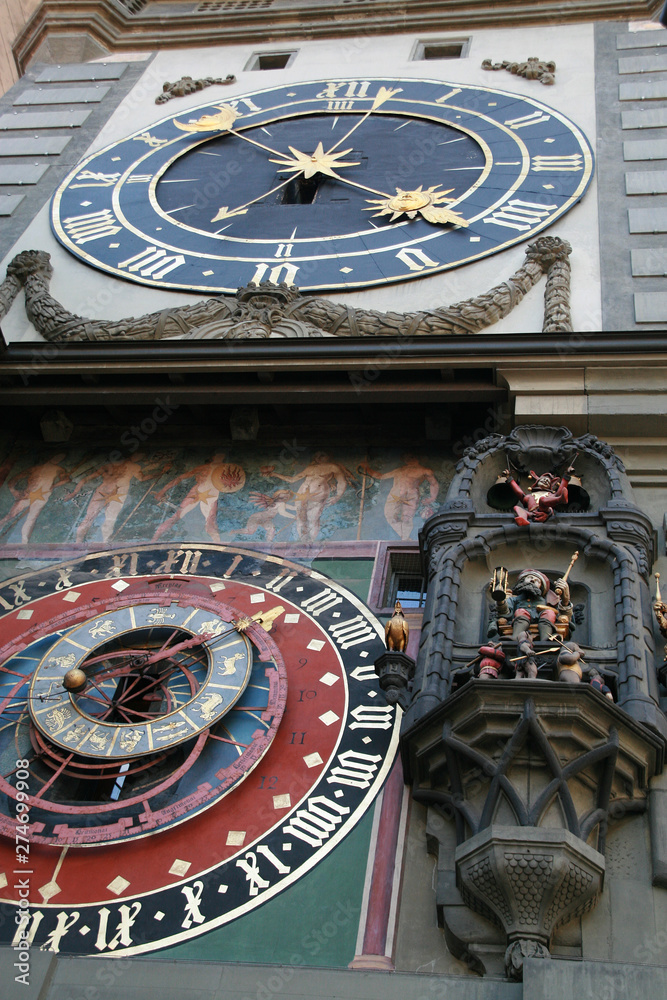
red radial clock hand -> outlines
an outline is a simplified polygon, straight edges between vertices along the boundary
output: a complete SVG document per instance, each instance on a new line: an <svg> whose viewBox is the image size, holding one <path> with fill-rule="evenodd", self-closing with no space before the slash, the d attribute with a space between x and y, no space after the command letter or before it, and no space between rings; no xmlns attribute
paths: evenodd
<svg viewBox="0 0 667 1000"><path fill-rule="evenodd" d="M141 665L148 665L170 656L177 652L198 645L202 645L214 637L214 633L207 632L176 644L162 649L150 655Z"/></svg>

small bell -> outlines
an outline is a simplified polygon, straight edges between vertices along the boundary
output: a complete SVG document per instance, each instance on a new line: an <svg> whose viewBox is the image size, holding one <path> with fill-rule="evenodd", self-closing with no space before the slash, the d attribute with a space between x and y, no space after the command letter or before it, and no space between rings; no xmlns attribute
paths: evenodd
<svg viewBox="0 0 667 1000"><path fill-rule="evenodd" d="M495 484L487 491L487 502L490 507L496 510L503 511L511 511L517 502L517 498L511 487L508 476L504 474L500 474L497 478Z"/></svg>
<svg viewBox="0 0 667 1000"><path fill-rule="evenodd" d="M586 490L582 487L582 479L578 476L572 475L568 484L568 510L587 511L590 506L590 497Z"/></svg>

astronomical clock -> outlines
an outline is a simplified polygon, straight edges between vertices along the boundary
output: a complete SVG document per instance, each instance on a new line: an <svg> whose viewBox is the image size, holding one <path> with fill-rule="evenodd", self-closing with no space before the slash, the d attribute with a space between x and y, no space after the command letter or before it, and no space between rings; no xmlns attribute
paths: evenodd
<svg viewBox="0 0 667 1000"><path fill-rule="evenodd" d="M1 895L16 918L3 921L2 942L26 940L55 952L94 955L150 952L221 926L282 892L321 861L354 827L372 803L392 764L397 740L397 712L380 698L372 661L384 650L380 626L359 599L321 574L278 557L229 546L200 544L177 547L154 545L100 552L1 584L2 644L0 651L0 851ZM30 884L29 906L20 885Z"/></svg>
<svg viewBox="0 0 667 1000"><path fill-rule="evenodd" d="M82 260L113 275L149 285L192 291L233 292L251 282L285 282L306 290L354 289L425 276L475 261L533 237L567 212L583 196L593 173L593 155L584 134L562 114L538 100L490 88L428 80L382 79L290 83L170 115L85 158L64 180L52 203L52 226L59 241Z"/></svg>

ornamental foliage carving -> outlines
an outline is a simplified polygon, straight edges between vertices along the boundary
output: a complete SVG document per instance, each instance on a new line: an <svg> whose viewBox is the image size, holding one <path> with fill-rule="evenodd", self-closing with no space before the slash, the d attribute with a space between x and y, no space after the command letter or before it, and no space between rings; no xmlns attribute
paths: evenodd
<svg viewBox="0 0 667 1000"><path fill-rule="evenodd" d="M26 314L39 333L48 341L59 343L90 341L158 340L171 338L190 339L240 339L349 337L413 337L475 334L506 316L546 274L544 330L552 333L572 331L569 303L570 245L557 237L541 237L527 247L525 260L519 269L504 282L482 294L444 308L408 313L380 312L355 308L327 299L301 295L295 285L263 283L239 289L235 296L224 296L141 316L117 320L94 320L72 314L50 294L49 287L53 270L48 252L23 250L8 264L6 280L0 286L0 321L24 287Z"/></svg>

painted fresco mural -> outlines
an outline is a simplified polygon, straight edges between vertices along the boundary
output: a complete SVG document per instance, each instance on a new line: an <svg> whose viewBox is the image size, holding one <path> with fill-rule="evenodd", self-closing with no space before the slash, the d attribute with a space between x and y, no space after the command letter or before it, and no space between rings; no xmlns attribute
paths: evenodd
<svg viewBox="0 0 667 1000"><path fill-rule="evenodd" d="M141 452L119 459L105 451L63 447L22 455L16 450L7 455L0 469L0 544L57 542L106 543L111 541L177 539L222 541L245 540L260 544L368 539L415 540L421 524L437 510L453 474L453 462L440 456L376 449L366 453L301 449L298 458L285 457L285 452L249 448L245 445L226 450L173 448Z"/></svg>

